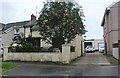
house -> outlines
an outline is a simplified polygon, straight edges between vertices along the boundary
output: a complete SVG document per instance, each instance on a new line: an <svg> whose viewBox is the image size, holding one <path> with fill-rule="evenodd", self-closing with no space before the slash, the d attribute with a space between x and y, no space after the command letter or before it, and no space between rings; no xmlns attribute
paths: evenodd
<svg viewBox="0 0 120 78"><path fill-rule="evenodd" d="M38 27L40 26L37 25L36 16L35 17L32 13L31 18L31 20L18 22L11 23L5 24L4 28L2 29L4 29L3 34L3 40L2 38L3 42L3 47L9 47L15 43L20 43L19 40L16 42L12 41L15 39L19 36L25 40L30 41L34 46L45 47L49 47L52 45L48 44L47 45L44 41L43 42L39 33L39 28Z"/></svg>
<svg viewBox="0 0 120 78"><path fill-rule="evenodd" d="M21 43L21 41L17 38L21 38L28 41L32 41L31 42L34 46L45 47L50 47L53 45L44 42L41 37L39 30L39 26L37 24L36 18L32 13L31 18L31 20L26 21L16 22L12 23L4 24L5 26L3 28L2 40L3 48L4 52L3 50L3 59L4 61L8 60L12 60L29 61L50 61L55 62L70 63L70 61L71 61L76 58L81 56L84 51L84 47L82 35L76 35L76 38L71 41L71 43L67 44L63 44L62 47L62 52L56 51L58 52L32 52L28 53L24 52L11 52L10 53L9 48L12 44L13 46L17 44L15 43Z"/></svg>
<svg viewBox="0 0 120 78"><path fill-rule="evenodd" d="M3 46L1 46L2 44L2 23L0 23L0 48ZM1 51L2 50L0 50L0 51Z"/></svg>
<svg viewBox="0 0 120 78"><path fill-rule="evenodd" d="M106 8L103 18L101 25L103 28L104 36L103 34L105 44L105 48L106 54L108 54L112 55L117 59L119 59L120 57L120 14L119 16L120 12L120 6L119 8L120 4L120 1L116 2L115 2Z"/></svg>
<svg viewBox="0 0 120 78"><path fill-rule="evenodd" d="M2 38L3 28L5 25L6 24L0 23L0 54L2 51Z"/></svg>
<svg viewBox="0 0 120 78"><path fill-rule="evenodd" d="M23 26L30 21L21 21L23 22L18 22L5 24L4 28L3 29L3 38L2 36L3 43L3 47L8 47L12 44L13 40L12 40L17 32L17 28L16 30L15 27L19 26L17 27Z"/></svg>
<svg viewBox="0 0 120 78"><path fill-rule="evenodd" d="M97 51L100 51L98 50L102 47L104 47L104 40L102 39L88 39L84 41L84 47L87 48L85 47L90 46L95 47L93 48Z"/></svg>

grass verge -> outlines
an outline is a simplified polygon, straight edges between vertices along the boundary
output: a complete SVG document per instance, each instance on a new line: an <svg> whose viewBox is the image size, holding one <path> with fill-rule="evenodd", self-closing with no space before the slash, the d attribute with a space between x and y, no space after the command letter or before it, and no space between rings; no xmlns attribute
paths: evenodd
<svg viewBox="0 0 120 78"><path fill-rule="evenodd" d="M17 66L16 64L10 63L5 63L3 62L0 67L1 71L4 72L9 70Z"/></svg>

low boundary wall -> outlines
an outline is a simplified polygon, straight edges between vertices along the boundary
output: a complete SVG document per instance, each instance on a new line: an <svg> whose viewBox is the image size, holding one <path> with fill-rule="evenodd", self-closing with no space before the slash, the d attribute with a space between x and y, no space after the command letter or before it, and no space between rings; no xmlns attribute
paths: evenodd
<svg viewBox="0 0 120 78"><path fill-rule="evenodd" d="M41 61L41 62L45 61L58 62L62 62L64 64L68 64L74 59L80 56L78 54L75 50L75 52L70 52L70 47L71 45L64 44L66 45L62 45L62 52L56 52L52 53L48 52L39 52L41 53L37 52L38 53L33 52L27 53L29 52L16 52L18 53L14 52L8 52L8 47L4 47L3 60L6 61L12 60L15 61L15 60L20 61Z"/></svg>

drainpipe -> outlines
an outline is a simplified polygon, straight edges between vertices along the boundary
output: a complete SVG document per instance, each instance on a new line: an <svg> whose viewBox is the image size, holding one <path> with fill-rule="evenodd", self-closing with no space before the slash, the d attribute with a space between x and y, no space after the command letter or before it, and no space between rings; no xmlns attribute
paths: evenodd
<svg viewBox="0 0 120 78"><path fill-rule="evenodd" d="M25 37L25 26L23 26L24 28L24 39Z"/></svg>
<svg viewBox="0 0 120 78"><path fill-rule="evenodd" d="M120 40L118 40L118 50L119 54L118 52L119 56L119 65L120 63Z"/></svg>
<svg viewBox="0 0 120 78"><path fill-rule="evenodd" d="M30 35L32 38L32 26L30 26Z"/></svg>

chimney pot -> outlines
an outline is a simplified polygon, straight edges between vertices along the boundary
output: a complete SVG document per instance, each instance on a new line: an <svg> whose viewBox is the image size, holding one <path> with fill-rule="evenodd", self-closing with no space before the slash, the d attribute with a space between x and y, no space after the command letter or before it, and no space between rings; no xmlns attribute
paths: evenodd
<svg viewBox="0 0 120 78"><path fill-rule="evenodd" d="M31 21L34 20L36 20L36 16L32 14L31 17Z"/></svg>

